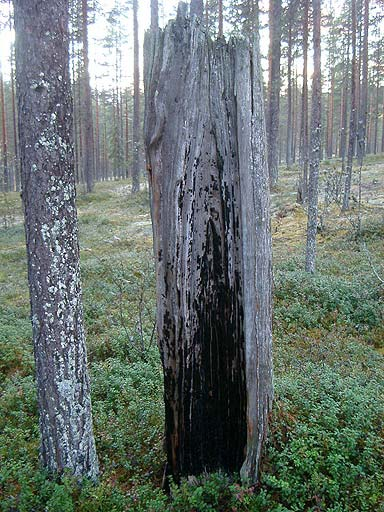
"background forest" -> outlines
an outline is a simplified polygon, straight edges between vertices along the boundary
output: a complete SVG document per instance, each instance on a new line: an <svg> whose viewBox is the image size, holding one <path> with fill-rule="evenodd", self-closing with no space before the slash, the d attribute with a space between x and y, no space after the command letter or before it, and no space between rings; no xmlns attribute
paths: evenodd
<svg viewBox="0 0 384 512"><path fill-rule="evenodd" d="M176 511L384 512L384 321L384 69L383 4L378 0L322 1L322 27L322 107L316 273L305 272L305 253L310 140L313 13L309 0L272 1L260 4L261 43L265 83L265 101L272 197L272 228L274 263L274 353L275 401L259 486L243 488L235 476L216 473L186 479L167 494L161 489L164 475L164 438L163 383L155 331L155 286L150 209L144 157L143 128L144 94L141 78L143 30L149 26L149 2L71 1L71 61L76 172L84 307L96 443L101 473L98 487L87 481L80 489L70 474L53 481L38 465L39 438L23 221L20 197L19 156L11 7L3 2L2 40L9 42L10 54L3 57L0 84L1 140L0 267L0 510L10 512ZM251 34L256 28L253 0L206 1L204 22L213 36ZM159 12L161 26L175 13L175 3L164 0Z"/></svg>

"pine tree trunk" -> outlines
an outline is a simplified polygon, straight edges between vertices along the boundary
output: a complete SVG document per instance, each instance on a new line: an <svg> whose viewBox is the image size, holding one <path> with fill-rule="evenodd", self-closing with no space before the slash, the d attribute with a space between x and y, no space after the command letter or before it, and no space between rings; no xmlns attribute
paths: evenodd
<svg viewBox="0 0 384 512"><path fill-rule="evenodd" d="M41 438L41 458L45 467L52 472L61 472L67 468L75 475L96 478L98 469L92 426L91 407L83 319L79 261L78 232L75 199L72 128L72 104L69 69L68 1L54 0L44 4L40 0L15 0L16 59L22 188L28 260L28 268Z"/></svg>
<svg viewBox="0 0 384 512"><path fill-rule="evenodd" d="M218 0L218 37L222 37L223 35L223 0Z"/></svg>
<svg viewBox="0 0 384 512"><path fill-rule="evenodd" d="M330 63L331 68L330 73L331 74L330 79L330 89L328 97L327 123L327 157L332 159L333 153L333 134L334 112L334 99L335 77L335 73L333 63Z"/></svg>
<svg viewBox="0 0 384 512"><path fill-rule="evenodd" d="M373 153L376 155L378 151L378 132L379 110L379 103L380 81L380 73L378 72L376 77L375 106L374 116L375 116L374 138L373 143Z"/></svg>
<svg viewBox="0 0 384 512"><path fill-rule="evenodd" d="M357 149L357 153L359 160L359 164L361 165L365 155L367 139L367 121L368 99L368 40L369 18L369 0L364 0L364 12L363 33L362 67L360 94L360 104L358 128L357 141L358 142Z"/></svg>
<svg viewBox="0 0 384 512"><path fill-rule="evenodd" d="M128 99L129 89L127 88L125 92L125 151L126 173L126 178L130 177L129 176L129 114Z"/></svg>
<svg viewBox="0 0 384 512"><path fill-rule="evenodd" d="M382 116L382 125L381 142L381 152L384 153L384 89L383 87L383 91Z"/></svg>
<svg viewBox="0 0 384 512"><path fill-rule="evenodd" d="M190 5L190 12L191 16L195 15L201 19L203 19L204 11L204 5L203 0L191 0ZM208 25L207 23L207 27L208 29ZM208 14L208 9L207 12Z"/></svg>
<svg viewBox="0 0 384 512"><path fill-rule="evenodd" d="M310 170L308 188L308 217L307 230L306 253L306 271L311 273L315 272L316 262L316 241L318 214L318 189L321 139L321 34L321 0L312 0L313 10L313 38L314 58L313 62L314 66L312 85L311 131L310 144Z"/></svg>
<svg viewBox="0 0 384 512"><path fill-rule="evenodd" d="M304 0L303 21L303 75L302 98L301 123L300 136L300 162L302 169L301 183L299 187L298 196L299 201L303 202L306 201L308 193L308 165L309 159L308 136L308 35L309 13L309 0Z"/></svg>
<svg viewBox="0 0 384 512"><path fill-rule="evenodd" d="M347 40L346 49L344 46L343 61L343 79L340 117L340 133L339 156L342 161L342 176L346 175L345 174L345 161L347 137L348 115L348 84L349 80L348 77L349 73L348 72L350 63L349 59L350 47L350 31L348 26ZM341 193L341 184L339 179L337 194L338 199Z"/></svg>
<svg viewBox="0 0 384 512"><path fill-rule="evenodd" d="M133 132L132 136L133 142L133 158L132 181L132 193L137 193L140 189L140 109L140 96L139 53L138 22L138 0L133 0L133 18L134 22L133 26L134 36L134 101L133 124Z"/></svg>
<svg viewBox="0 0 384 512"><path fill-rule="evenodd" d="M83 146L83 157L82 161L83 165L83 171L85 179L86 191L91 192L93 188L94 174L94 145L93 128L92 105L89 71L88 38L88 0L82 0L82 25L83 59L82 93L82 109L81 109L83 120L84 133Z"/></svg>
<svg viewBox="0 0 384 512"><path fill-rule="evenodd" d="M280 67L281 45L281 0L270 0L269 5L269 28L270 32L269 55L268 107L267 114L268 157L268 162L270 181L272 187L276 185L278 180L279 148L279 112L280 90Z"/></svg>
<svg viewBox="0 0 384 512"><path fill-rule="evenodd" d="M97 181L101 181L101 168L100 147L100 121L99 116L100 118L99 107L99 94L97 88L95 91L95 150L95 177Z"/></svg>
<svg viewBox="0 0 384 512"><path fill-rule="evenodd" d="M351 96L350 121L347 161L344 177L344 189L342 209L344 211L349 209L350 194L352 181L352 172L353 160L355 148L357 124L357 86L358 73L356 51L356 0L351 0L351 33L352 55Z"/></svg>
<svg viewBox="0 0 384 512"><path fill-rule="evenodd" d="M145 137L151 196L157 278L157 328L164 373L167 459L174 478L222 468L229 471L242 471L243 479L252 482L256 481L272 398L271 323L271 244L269 222L269 200L261 74L256 45L252 57L245 42L234 43L212 42L194 17L186 18L186 4L180 4L177 20L169 23L164 31L146 36L145 73L146 101Z"/></svg>
<svg viewBox="0 0 384 512"><path fill-rule="evenodd" d="M286 165L289 166L292 164L292 158L291 154L292 150L292 32L291 19L289 15L288 37L287 60L287 110L286 149ZM291 14L290 10L288 14Z"/></svg>
<svg viewBox="0 0 384 512"><path fill-rule="evenodd" d="M151 30L156 30L159 26L159 11L158 0L151 0Z"/></svg>
<svg viewBox="0 0 384 512"><path fill-rule="evenodd" d="M15 90L14 67L14 59L12 56L11 63L11 81L12 115L13 137L14 148L15 164L15 190L20 192L20 177L19 154L18 146L19 144L18 140L17 123L17 116L15 96Z"/></svg>
<svg viewBox="0 0 384 512"><path fill-rule="evenodd" d="M3 190L7 193L10 189L10 175L8 165L8 159L7 136L7 127L5 106L4 91L3 75L1 65L0 66L0 108L1 112L2 134L2 146L3 180Z"/></svg>
<svg viewBox="0 0 384 512"><path fill-rule="evenodd" d="M292 128L292 152L291 150L293 164L296 162L297 148L298 131L297 127L299 126L298 113L298 95L299 97L298 86L297 71L295 72L294 87L294 95L293 106L292 121L293 119Z"/></svg>

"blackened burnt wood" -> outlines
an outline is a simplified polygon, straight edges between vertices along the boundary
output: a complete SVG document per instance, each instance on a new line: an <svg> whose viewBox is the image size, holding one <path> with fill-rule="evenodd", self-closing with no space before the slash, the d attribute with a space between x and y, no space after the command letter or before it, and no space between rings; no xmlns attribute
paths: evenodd
<svg viewBox="0 0 384 512"><path fill-rule="evenodd" d="M185 17L187 7L181 3L177 19L169 23L164 31L147 33L145 53L145 83L146 99L145 138L150 186L157 276L157 328L164 373L164 390L166 421L166 442L168 462L174 478L220 468L230 471L241 471L245 480L256 481L261 450L272 399L271 331L271 254L267 164L265 154L265 132L257 48L252 55L245 41L225 43L222 39L214 42L203 32L197 19Z"/></svg>

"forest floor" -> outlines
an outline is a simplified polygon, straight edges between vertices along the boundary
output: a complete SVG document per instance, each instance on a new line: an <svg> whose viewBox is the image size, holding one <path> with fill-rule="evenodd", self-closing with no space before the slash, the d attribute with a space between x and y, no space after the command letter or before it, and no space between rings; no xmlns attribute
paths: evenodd
<svg viewBox="0 0 384 512"><path fill-rule="evenodd" d="M79 489L69 476L59 481L50 481L38 466L38 429L33 367L24 235L19 194L0 196L0 421L0 510L11 512L173 511L177 512L244 511L287 512L291 511L384 512L384 321L384 156L368 160L362 171L362 200L359 208L358 172L354 178L352 209L342 214L336 202L324 207L325 184L336 184L339 173L337 161L323 164L321 186L321 220L318 237L317 273L312 276L304 272L306 212L296 201L297 169L281 169L279 186L272 194L272 224L274 255L274 338L275 402L269 438L264 458L262 480L257 490L239 487L235 477L221 474L205 475L173 488L167 496L160 488L164 471L162 382L161 369L154 333L155 303L151 224L147 190L131 197L127 181L98 184L91 195L78 194L84 307L91 377L95 434L102 473L99 487L88 483Z"/></svg>

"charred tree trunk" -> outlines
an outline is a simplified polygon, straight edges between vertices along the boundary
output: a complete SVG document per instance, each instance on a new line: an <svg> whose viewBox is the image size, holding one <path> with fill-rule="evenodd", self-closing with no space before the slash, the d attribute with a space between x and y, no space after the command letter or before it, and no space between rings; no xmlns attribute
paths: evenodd
<svg viewBox="0 0 384 512"><path fill-rule="evenodd" d="M78 232L75 199L72 128L72 104L69 69L68 1L55 0L45 3L38 0L14 0L15 12L17 88L22 186L28 261L28 268L41 439L41 460L48 470L59 473L68 468L74 475L95 478L99 472L92 429L91 406L84 331L79 262Z"/></svg>
<svg viewBox="0 0 384 512"><path fill-rule="evenodd" d="M145 138L151 195L157 280L157 327L164 374L167 455L169 467L175 478L221 468L230 471L242 471L243 480L256 481L272 398L271 325L271 245L269 219L269 200L261 74L256 44L251 54L246 42L232 43L212 42L195 18L185 18L188 6L180 3L177 21L170 22L165 30L147 35L145 73L146 101Z"/></svg>
<svg viewBox="0 0 384 512"><path fill-rule="evenodd" d="M313 62L314 66L312 85L311 129L310 142L310 170L308 188L308 215L307 230L306 253L306 271L311 273L315 272L316 254L316 241L318 214L318 189L320 158L321 134L321 29L321 0L312 0L313 10L313 38L314 58Z"/></svg>
<svg viewBox="0 0 384 512"><path fill-rule="evenodd" d="M270 181L272 187L277 184L278 176L279 154L279 112L280 108L279 104L280 96L280 67L281 45L281 0L270 0L269 7L269 22L270 32L269 55L269 70L268 93L267 127L268 147L268 162Z"/></svg>
<svg viewBox="0 0 384 512"><path fill-rule="evenodd" d="M140 81L139 58L139 47L138 24L138 0L133 0L133 21L134 43L134 94L132 138L133 142L133 157L132 180L132 193L137 193L140 189Z"/></svg>

